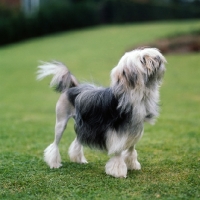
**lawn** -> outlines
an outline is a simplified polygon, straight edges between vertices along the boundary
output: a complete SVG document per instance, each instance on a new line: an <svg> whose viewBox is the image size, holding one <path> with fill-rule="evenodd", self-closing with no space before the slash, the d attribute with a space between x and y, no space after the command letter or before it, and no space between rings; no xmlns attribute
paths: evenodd
<svg viewBox="0 0 200 200"><path fill-rule="evenodd" d="M104 171L105 164L109 158L107 154L85 148L85 155L89 163L85 165L81 165L70 162L67 154L68 148L75 136L73 124L71 120L59 146L63 163L63 167L59 169L50 169L43 160L43 151L54 139L55 103L60 95L49 89L50 77L40 83L35 80L37 64L41 60L48 61L56 59L65 63L79 80L92 82L106 86L110 84L109 74L125 51L129 50L134 46L172 35L189 32L200 27L200 20L196 21L183 21L103 26L77 31L72 31L41 38L34 39L24 42L0 48L0 148L0 199L6 200L15 199L53 199L135 199L139 200L148 199L200 199L200 92L200 53L194 53L179 55L165 55L168 62L166 74L161 91L161 114L155 126L145 125L145 134L137 146L140 162L142 166L142 171L129 171L127 179L117 179L106 175Z"/></svg>

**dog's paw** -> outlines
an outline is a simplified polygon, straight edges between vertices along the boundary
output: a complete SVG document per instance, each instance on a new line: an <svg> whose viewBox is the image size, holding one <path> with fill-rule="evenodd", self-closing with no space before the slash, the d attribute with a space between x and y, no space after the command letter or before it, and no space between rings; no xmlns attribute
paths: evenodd
<svg viewBox="0 0 200 200"><path fill-rule="evenodd" d="M137 151L135 150L131 152L128 152L127 150L123 152L122 155L127 166L128 170L140 170L141 168L141 166L137 159Z"/></svg>
<svg viewBox="0 0 200 200"><path fill-rule="evenodd" d="M70 158L71 162L75 162L81 164L87 164L88 163L86 159L80 159L74 158Z"/></svg>
<svg viewBox="0 0 200 200"><path fill-rule="evenodd" d="M110 175L117 178L126 178L127 174L127 167L124 161L121 157L114 157L110 159L107 163L105 167L106 174Z"/></svg>
<svg viewBox="0 0 200 200"><path fill-rule="evenodd" d="M129 170L141 170L141 164L136 160L137 161L133 161L133 162L128 164L127 166Z"/></svg>
<svg viewBox="0 0 200 200"><path fill-rule="evenodd" d="M82 158L80 163L85 164L89 163L88 162L85 158L86 157Z"/></svg>
<svg viewBox="0 0 200 200"><path fill-rule="evenodd" d="M70 157L70 161L73 162L79 163L82 164L87 164L88 163L86 159L83 154L77 154L79 155L73 154L71 154Z"/></svg>
<svg viewBox="0 0 200 200"><path fill-rule="evenodd" d="M77 139L75 139L72 143L69 148L68 155L69 153L70 161L72 162L81 163L79 164L84 164L88 163L84 155L83 148L81 144L79 143Z"/></svg>
<svg viewBox="0 0 200 200"><path fill-rule="evenodd" d="M53 143L49 145L44 151L44 161L48 164L50 168L58 168L62 166L61 162L61 158L58 147L56 144Z"/></svg>
<svg viewBox="0 0 200 200"><path fill-rule="evenodd" d="M52 163L49 165L51 169L55 168L59 168L63 165L60 163Z"/></svg>

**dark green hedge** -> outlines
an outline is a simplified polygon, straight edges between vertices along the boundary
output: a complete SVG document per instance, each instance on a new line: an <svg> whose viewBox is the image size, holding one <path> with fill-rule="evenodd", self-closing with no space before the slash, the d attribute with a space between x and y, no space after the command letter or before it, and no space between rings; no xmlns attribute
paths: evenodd
<svg viewBox="0 0 200 200"><path fill-rule="evenodd" d="M34 14L27 16L20 12L13 12L0 7L0 45L4 45L10 43L20 41L29 38L41 36L51 33L69 30L91 26L104 23L104 24L113 23L134 22L158 20L179 19L200 18L200 10L199 6L194 6L191 4L173 4L159 5L150 3L148 4L144 4L136 3L130 0L73 0L69 1L63 0L52 0L49 2L42 5L38 11Z"/></svg>
<svg viewBox="0 0 200 200"><path fill-rule="evenodd" d="M24 39L41 36L51 33L86 27L95 25L99 23L98 15L96 10L96 6L92 4L80 2L81 3L68 3L63 1L57 2L56 1L41 7L37 13L27 16L23 12L13 13L8 10L2 9L0 8L0 13L5 13L2 15L0 14L0 45L6 44L19 41Z"/></svg>
<svg viewBox="0 0 200 200"><path fill-rule="evenodd" d="M179 19L183 19L200 18L200 5L198 6L191 4L178 3L176 4L173 3L169 4L164 4L158 3L160 4L150 3L149 4L135 3L130 0L107 0L106 2L105 0L104 11L104 16L108 15L105 22L119 23L126 22L134 22L160 20Z"/></svg>

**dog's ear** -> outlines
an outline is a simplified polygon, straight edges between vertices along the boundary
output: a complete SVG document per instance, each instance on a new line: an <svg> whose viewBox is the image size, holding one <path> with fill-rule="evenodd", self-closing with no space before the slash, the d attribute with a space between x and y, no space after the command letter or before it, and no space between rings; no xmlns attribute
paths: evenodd
<svg viewBox="0 0 200 200"><path fill-rule="evenodd" d="M141 61L141 62L143 66L146 71L146 73L142 76L144 76L144 80L145 84L149 86L150 85L156 81L156 82L160 82L162 79L164 75L165 70L164 63L166 60L161 58L161 57L157 55L158 56L152 57L148 55L145 55Z"/></svg>
<svg viewBox="0 0 200 200"><path fill-rule="evenodd" d="M138 81L138 77L136 72L132 69L127 67L124 67L122 75L124 80L125 80L127 86L132 87L130 88L135 88L136 85Z"/></svg>
<svg viewBox="0 0 200 200"><path fill-rule="evenodd" d="M114 68L112 71L111 76L112 83L115 85L115 84L119 86L121 87L119 88L127 89L131 87L132 89L135 88L135 87L138 82L138 78L137 74L133 69L129 68L126 66L124 67L123 68L123 69Z"/></svg>
<svg viewBox="0 0 200 200"><path fill-rule="evenodd" d="M160 63L159 64L158 59L152 58L151 56L147 55L145 55L141 61L141 64L142 62L144 69L145 67L149 75L153 73L154 71L155 70L159 67Z"/></svg>
<svg viewBox="0 0 200 200"><path fill-rule="evenodd" d="M161 55L163 54L158 55L160 54L156 55L146 54L147 55L143 55L143 56L140 61L141 61L141 62L143 66L147 71L148 75L150 75L154 73L155 71L159 70L159 68L163 66L164 69L163 63L164 64L166 62L165 58Z"/></svg>

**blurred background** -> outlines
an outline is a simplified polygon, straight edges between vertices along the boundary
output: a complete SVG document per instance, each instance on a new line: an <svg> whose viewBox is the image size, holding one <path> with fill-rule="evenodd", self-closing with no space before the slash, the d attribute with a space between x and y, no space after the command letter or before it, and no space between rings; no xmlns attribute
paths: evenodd
<svg viewBox="0 0 200 200"><path fill-rule="evenodd" d="M200 0L0 0L0 45L3 45L34 37L43 36L52 33L69 30L82 28L102 24L115 24L135 22L140 22L160 20L194 19L196 18L200 18Z"/></svg>

